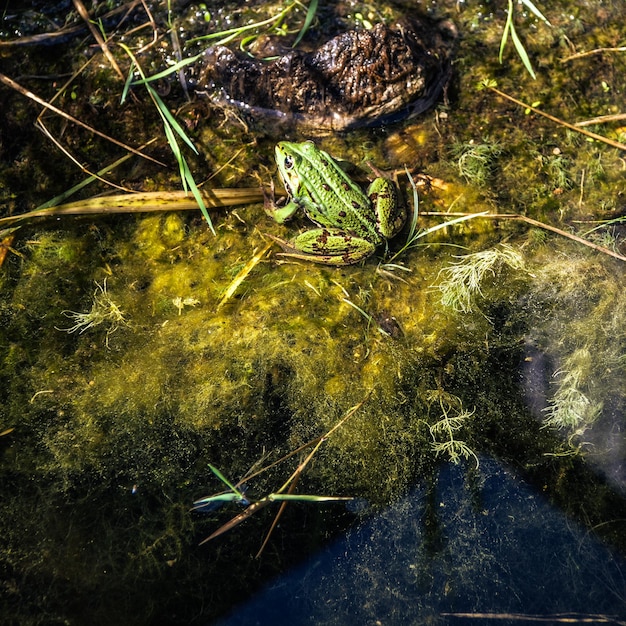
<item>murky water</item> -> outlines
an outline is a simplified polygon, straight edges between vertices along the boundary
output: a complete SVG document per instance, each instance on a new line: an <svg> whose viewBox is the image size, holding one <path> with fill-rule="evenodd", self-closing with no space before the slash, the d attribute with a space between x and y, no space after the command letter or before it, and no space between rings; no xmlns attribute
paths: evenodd
<svg viewBox="0 0 626 626"><path fill-rule="evenodd" d="M264 234L288 239L311 224L303 217L279 227L257 203L211 211L214 236L198 210L55 217L19 223L0 222L3 262L0 271L0 621L9 624L425 624L525 623L538 619L623 623L626 618L625 344L624 151L561 127L476 85L485 78L497 78L498 89L569 122L624 112L624 5L619 3L541 5L552 27L515 4L515 25L538 77L531 79L509 39L501 66L497 60L507 3L448 2L420 8L454 21L460 34L449 98L423 117L399 125L314 138L323 148L368 172L366 162L400 171L399 183L409 202L413 194L403 169L410 168L419 184L421 230L441 224L441 214L492 213L431 232L404 249L407 231L363 264L334 268L281 258ZM132 146L140 148L169 168L136 156L109 169L125 150L48 111L42 119L52 136L88 170L117 185L113 193L180 189L179 171L149 94L140 86L120 105L124 85L85 28L35 42L23 38L52 32L67 22L83 27L64 3L8 6L0 23L1 43L20 40L28 46L0 46L0 73L47 101L84 122ZM274 176L273 147L278 139L303 140L309 133L253 125L243 114L191 97L171 77L158 83L157 91L188 132L200 155L185 149L186 160L200 188L267 187ZM0 91L0 219L27 212L76 186L89 175L33 126L42 106L4 81ZM168 35L166 7L153 3L135 7L123 23L100 6L102 30L131 47L147 75L161 70L180 44L185 57L209 43L189 41L204 32L276 15L279 7L250 2L244 9L180 3L170 15L181 42ZM416 7L320 3L325 23L365 27ZM620 117L592 128L618 144L626 139ZM58 202L89 198L112 187L97 179ZM232 501L193 512L193 501L225 490ZM301 8L285 16L282 29L295 35L306 16ZM328 35L329 28L314 21L305 47ZM128 73L129 55L112 44L117 64ZM317 496L281 507L283 494ZM221 527L222 535L198 545Z"/></svg>

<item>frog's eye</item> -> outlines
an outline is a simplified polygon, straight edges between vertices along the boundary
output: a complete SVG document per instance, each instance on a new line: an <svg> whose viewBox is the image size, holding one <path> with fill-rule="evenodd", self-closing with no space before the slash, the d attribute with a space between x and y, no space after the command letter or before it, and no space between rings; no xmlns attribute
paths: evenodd
<svg viewBox="0 0 626 626"><path fill-rule="evenodd" d="M292 169L294 164L294 160L293 157L289 156L285 156L283 163L284 168L288 170Z"/></svg>

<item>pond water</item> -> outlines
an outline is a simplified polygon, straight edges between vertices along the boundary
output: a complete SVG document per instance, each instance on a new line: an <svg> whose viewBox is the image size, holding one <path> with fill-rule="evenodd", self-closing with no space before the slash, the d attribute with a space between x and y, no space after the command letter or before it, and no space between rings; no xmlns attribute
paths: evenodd
<svg viewBox="0 0 626 626"><path fill-rule="evenodd" d="M536 615L546 621L570 618L575 621L591 611L605 615L623 615L623 558L566 515L506 467L492 459L482 458L480 475L469 478L459 467L447 465L437 474L435 490L415 489L389 507L351 529L303 564L271 581L264 589L217 623L230 625L284 623L312 624L377 623L485 623L492 619L504 624L530 620Z"/></svg>
<svg viewBox="0 0 626 626"><path fill-rule="evenodd" d="M86 7L98 28L94 34L80 16L80 2L6 2L0 27L0 623L25 625L88 624L415 624L626 623L626 364L624 100L626 66L624 2L513 3L515 34L507 22L508 2L451 1L433 3L320 3L300 46L309 52L344 30L390 24L417 11L455 31L453 71L441 98L429 112L394 124L336 132L264 119L183 88L176 72L155 81L153 91L125 77L156 74L178 59L196 56L216 40L196 39L207 33L258 23L227 44L259 56L270 50L282 56L307 21L306 4L111 2ZM282 196L273 153L276 142L309 140L354 168L345 168L354 184L367 183L371 163L396 179L409 209L419 197L419 220L358 264L332 266L286 257L276 243L312 226L304 214L280 225L267 214L263 196ZM181 176L211 198L220 193L224 206L208 207L212 226L182 190ZM570 123L597 118L586 136L532 110L531 106ZM94 38L106 32L112 62ZM497 56L503 31L509 32L501 64ZM519 37L536 77L525 68ZM176 160L172 132L186 161Z"/></svg>

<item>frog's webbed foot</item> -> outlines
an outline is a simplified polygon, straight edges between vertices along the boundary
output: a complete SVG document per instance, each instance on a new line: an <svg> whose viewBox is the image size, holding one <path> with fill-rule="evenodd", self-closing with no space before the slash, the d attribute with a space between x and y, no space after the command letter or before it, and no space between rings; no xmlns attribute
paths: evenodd
<svg viewBox="0 0 626 626"><path fill-rule="evenodd" d="M374 244L364 239L355 236L343 230L330 228L320 228L304 232L291 241L286 241L271 235L267 235L273 240L279 244L283 250L281 255L328 265L343 266L357 263L373 254L376 248Z"/></svg>
<svg viewBox="0 0 626 626"><path fill-rule="evenodd" d="M294 214L298 211L301 205L293 200L281 205L276 202L274 184L272 180L269 193L268 195L264 189L264 212L278 223L282 224L292 218Z"/></svg>

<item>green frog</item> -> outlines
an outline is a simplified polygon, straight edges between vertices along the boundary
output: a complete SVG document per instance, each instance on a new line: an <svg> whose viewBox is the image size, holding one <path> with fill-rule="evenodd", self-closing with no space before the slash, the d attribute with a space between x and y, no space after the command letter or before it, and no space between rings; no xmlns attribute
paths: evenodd
<svg viewBox="0 0 626 626"><path fill-rule="evenodd" d="M392 238L403 228L407 215L404 205L400 201L396 185L389 179L378 177L370 184L366 195L331 156L310 141L296 143L283 141L277 144L275 151L278 170L289 196L289 201L285 206L268 208L268 212L279 224L288 221L300 208L320 227L304 232L289 242L273 237L283 248L286 256L337 266L354 264L372 255L378 246Z"/></svg>

